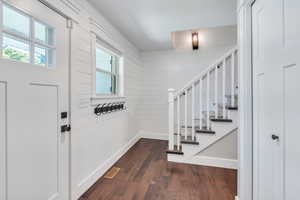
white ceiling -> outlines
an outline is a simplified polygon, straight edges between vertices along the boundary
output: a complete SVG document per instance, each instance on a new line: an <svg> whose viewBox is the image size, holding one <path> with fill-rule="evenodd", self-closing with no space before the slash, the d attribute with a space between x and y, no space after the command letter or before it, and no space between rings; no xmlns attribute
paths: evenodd
<svg viewBox="0 0 300 200"><path fill-rule="evenodd" d="M90 2L130 41L138 48L143 51L148 51L168 49L172 48L171 33L175 31L204 28L232 25L236 25L236 0L87 0Z"/></svg>

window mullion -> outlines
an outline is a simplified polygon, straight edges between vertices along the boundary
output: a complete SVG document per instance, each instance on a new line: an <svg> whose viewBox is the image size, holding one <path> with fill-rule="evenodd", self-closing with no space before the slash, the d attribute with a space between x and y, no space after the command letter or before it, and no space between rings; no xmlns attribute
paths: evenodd
<svg viewBox="0 0 300 200"><path fill-rule="evenodd" d="M42 43L35 39L32 39L34 43L38 45L46 48L55 50L56 49L55 46L50 45L43 43Z"/></svg>
<svg viewBox="0 0 300 200"><path fill-rule="evenodd" d="M35 33L34 26L34 21L33 17L30 17L30 62L31 64L35 64L34 57L34 37Z"/></svg>
<svg viewBox="0 0 300 200"><path fill-rule="evenodd" d="M46 37L45 35L46 40L45 43L48 44L49 44L49 31L47 26L45 27L46 29Z"/></svg>
<svg viewBox="0 0 300 200"><path fill-rule="evenodd" d="M114 93L117 94L118 92L118 76L116 75L112 76L114 77Z"/></svg>
<svg viewBox="0 0 300 200"><path fill-rule="evenodd" d="M115 82L116 86L115 84L115 89L116 91L114 92L119 93L119 75L116 75L115 78Z"/></svg>
<svg viewBox="0 0 300 200"><path fill-rule="evenodd" d="M5 29L2 29L2 32L6 34L10 35L16 38L21 39L25 41L30 41L31 40L30 36L28 37L21 35Z"/></svg>
<svg viewBox="0 0 300 200"><path fill-rule="evenodd" d="M44 59L46 59L45 62L46 67L49 67L49 49L45 48L45 54L46 58Z"/></svg>
<svg viewBox="0 0 300 200"><path fill-rule="evenodd" d="M115 76L116 74L108 71L97 68L96 69L97 72L101 72L111 75Z"/></svg>

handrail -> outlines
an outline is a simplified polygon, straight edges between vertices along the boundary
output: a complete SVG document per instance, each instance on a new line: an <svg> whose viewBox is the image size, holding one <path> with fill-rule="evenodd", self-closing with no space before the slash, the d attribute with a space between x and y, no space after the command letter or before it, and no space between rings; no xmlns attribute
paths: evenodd
<svg viewBox="0 0 300 200"><path fill-rule="evenodd" d="M196 76L190 81L182 88L181 89L176 91L174 95L174 98L176 98L187 90L191 88L193 84L197 82L201 79L207 75L207 73L214 70L216 66L217 65L221 64L223 60L231 56L232 54L233 53L238 50L237 46L231 49L220 58L216 60L218 61L216 62L215 62L203 71L198 75Z"/></svg>

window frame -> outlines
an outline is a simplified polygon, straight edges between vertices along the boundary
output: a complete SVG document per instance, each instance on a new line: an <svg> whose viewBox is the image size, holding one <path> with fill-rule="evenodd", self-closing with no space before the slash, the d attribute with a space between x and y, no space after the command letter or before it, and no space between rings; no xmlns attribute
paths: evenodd
<svg viewBox="0 0 300 200"><path fill-rule="evenodd" d="M95 48L93 48L94 54L94 71L95 69L94 77L95 81L94 82L94 93L96 97L119 97L120 95L120 71L119 73L120 67L120 62L121 56L108 49L104 47L96 40ZM112 77L115 79L112 84L112 92L110 93L97 93L97 85L96 76L97 72L99 72L110 75ZM97 67L97 63L96 58L97 60L97 56L96 52L97 50L98 49L105 52L106 53L110 54L113 58L112 63L112 72L98 68Z"/></svg>
<svg viewBox="0 0 300 200"><path fill-rule="evenodd" d="M0 59L3 59L15 62L18 62L26 64L31 64L31 65L43 67L48 69L55 68L56 66L56 31L55 27L51 26L45 22L37 18L7 2L0 1ZM24 62L3 57L3 39L5 34L9 36L28 43L29 45L29 62ZM28 37L9 30L4 28L3 10L4 6L5 6L23 16L29 18L29 35ZM51 29L53 32L53 45L47 44L47 39L49 38L48 31L46 31L46 42L43 42L37 39L35 33L35 22L39 23L43 25L44 25L47 30ZM45 65L36 64L35 61L35 47L42 48L46 49L45 56L46 58ZM48 56L49 51L53 52L52 64L50 66L49 58L49 54Z"/></svg>

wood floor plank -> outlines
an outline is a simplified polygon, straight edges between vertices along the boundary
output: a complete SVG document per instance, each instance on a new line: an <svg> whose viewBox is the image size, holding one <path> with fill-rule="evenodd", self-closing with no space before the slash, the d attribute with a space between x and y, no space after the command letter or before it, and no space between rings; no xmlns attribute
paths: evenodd
<svg viewBox="0 0 300 200"><path fill-rule="evenodd" d="M108 179L100 178L79 200L233 200L237 192L237 171L228 169L200 166L167 162L167 156L165 153L168 145L166 141L145 139L142 139L137 143L113 166L121 168L120 172L116 175L114 179Z"/></svg>

